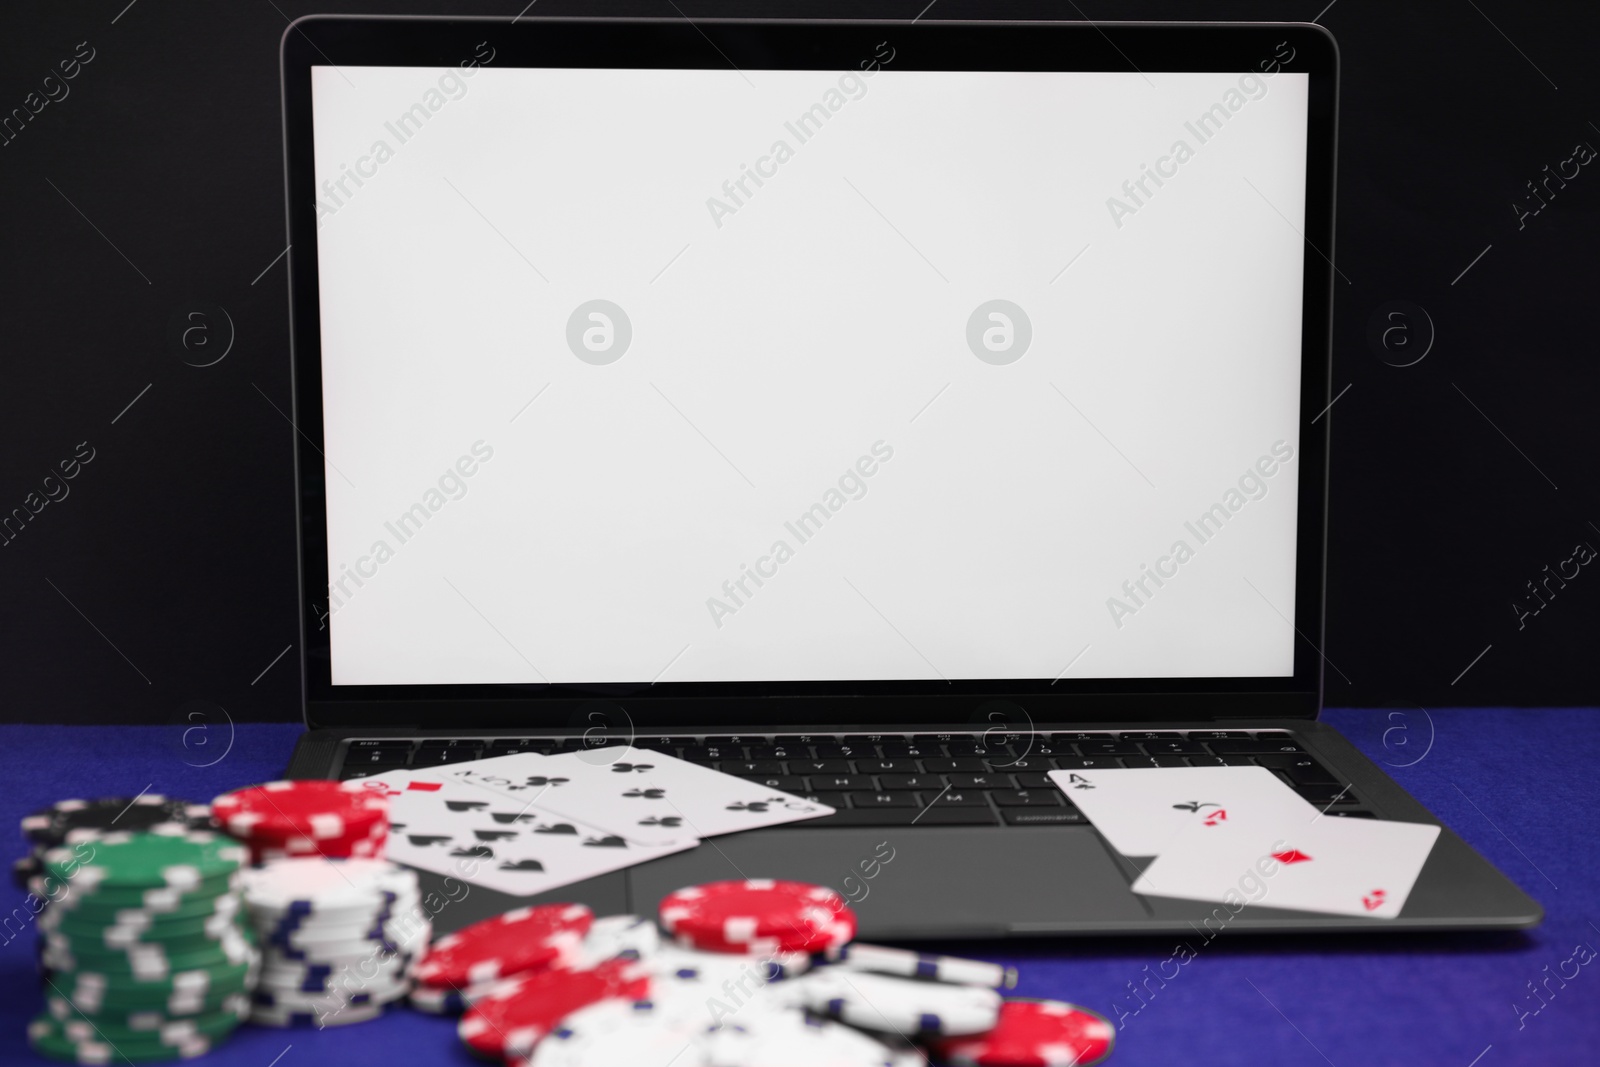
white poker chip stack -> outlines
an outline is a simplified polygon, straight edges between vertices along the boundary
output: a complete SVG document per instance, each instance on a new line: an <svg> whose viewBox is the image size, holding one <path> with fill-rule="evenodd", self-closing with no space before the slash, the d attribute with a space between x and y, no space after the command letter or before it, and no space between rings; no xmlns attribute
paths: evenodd
<svg viewBox="0 0 1600 1067"><path fill-rule="evenodd" d="M252 997L251 1021L261 1025L342 1025L376 1018L387 1004L404 998L410 990L413 967L429 947L432 926L422 909L415 872L383 860L298 858L275 860L244 874L243 894L249 918L262 949L262 970Z"/></svg>

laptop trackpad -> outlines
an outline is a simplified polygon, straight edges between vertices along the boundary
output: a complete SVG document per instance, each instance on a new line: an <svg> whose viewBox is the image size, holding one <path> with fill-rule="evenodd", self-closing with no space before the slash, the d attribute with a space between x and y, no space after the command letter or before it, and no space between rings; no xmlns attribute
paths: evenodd
<svg viewBox="0 0 1600 1067"><path fill-rule="evenodd" d="M630 908L640 915L654 915L661 897L685 885L746 877L790 879L833 887L850 901L860 920L859 936L864 940L997 936L1011 931L1043 932L1062 923L1121 926L1149 917L1094 832L1086 827L1012 827L998 833L994 827L819 829L791 826L713 838L693 849L628 870Z"/></svg>

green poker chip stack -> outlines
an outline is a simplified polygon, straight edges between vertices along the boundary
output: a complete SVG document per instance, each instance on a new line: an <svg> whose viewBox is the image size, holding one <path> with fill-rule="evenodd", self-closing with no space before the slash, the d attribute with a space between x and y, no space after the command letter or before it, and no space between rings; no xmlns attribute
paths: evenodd
<svg viewBox="0 0 1600 1067"><path fill-rule="evenodd" d="M249 1013L249 996L259 971L261 956L252 930L243 918L237 877L249 857L246 849L221 834L169 825L150 832L102 832L44 850L29 886L51 902L41 915L39 959L47 1008L29 1027L30 1044L43 1056L81 1063L156 1062L200 1055L225 1040Z"/></svg>

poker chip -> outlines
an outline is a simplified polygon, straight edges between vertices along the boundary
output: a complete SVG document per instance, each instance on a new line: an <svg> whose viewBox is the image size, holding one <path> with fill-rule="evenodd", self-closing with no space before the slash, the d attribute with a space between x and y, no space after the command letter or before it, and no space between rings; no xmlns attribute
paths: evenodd
<svg viewBox="0 0 1600 1067"><path fill-rule="evenodd" d="M30 880L40 876L43 870L40 858L37 854L30 854L13 861L12 867L12 881L18 888L30 889Z"/></svg>
<svg viewBox="0 0 1600 1067"><path fill-rule="evenodd" d="M124 797L61 801L24 818L21 822L22 833L35 845L48 848L95 837L106 832L178 832L211 829L210 810L207 806L147 793L132 798Z"/></svg>
<svg viewBox="0 0 1600 1067"><path fill-rule="evenodd" d="M423 986L461 988L577 960L594 919L590 908L580 904L555 904L518 909L474 924L436 941L416 969L416 980Z"/></svg>
<svg viewBox="0 0 1600 1067"><path fill-rule="evenodd" d="M248 859L246 851L223 835L191 830L179 833L117 832L105 834L91 842L48 849L42 857L45 874L68 881L74 894L94 895L101 890L129 889L134 890L165 889L183 893L201 888L207 879L228 876ZM90 854L86 859L79 850L88 850Z"/></svg>
<svg viewBox="0 0 1600 1067"><path fill-rule="evenodd" d="M245 963L254 958L256 950L253 941L242 930L234 929L229 934L205 947L180 951L169 951L164 945L148 944L121 951L86 953L65 945L46 943L40 954L41 963L52 970L71 971L78 975L99 974L108 977L128 977L148 981L160 980L171 974L224 965Z"/></svg>
<svg viewBox="0 0 1600 1067"><path fill-rule="evenodd" d="M753 1012L746 1018L742 1012L735 1021L712 1032L705 1038L706 1067L893 1067L895 1052L880 1040L832 1020L806 1016L796 1012Z"/></svg>
<svg viewBox="0 0 1600 1067"><path fill-rule="evenodd" d="M100 1032L113 1035L126 1031L144 1033L161 1029L172 1023L194 1022L199 1033L209 1033L215 1028L207 1021L229 1016L237 1022L247 1018L250 1010L250 998L244 992L216 998L210 1003L202 1002L194 1011L184 1014L174 1014L161 1011L135 1011L124 1013L86 1013L59 996L46 997L46 1008L50 1015L63 1023L78 1028L64 1030L69 1036L81 1030L82 1023L90 1023Z"/></svg>
<svg viewBox="0 0 1600 1067"><path fill-rule="evenodd" d="M991 989L975 986L957 985L864 972L851 972L830 968L815 972L795 985L806 1007L816 1012L863 1029L906 1035L971 1035L991 1030L997 1024L1002 1000L999 994Z"/></svg>
<svg viewBox="0 0 1600 1067"><path fill-rule="evenodd" d="M253 916L265 915L277 918L289 915L320 916L327 914L346 917L380 905L388 895L416 898L418 889L415 872L381 859L329 859L315 857L276 861L246 872L242 880L243 897Z"/></svg>
<svg viewBox="0 0 1600 1067"><path fill-rule="evenodd" d="M278 1027L313 1026L320 1028L347 1025L371 1021L381 1017L385 1007L382 1003L369 1005L335 1008L324 1013L313 1011L298 1011L270 1008L259 1006L253 1008L249 1020L251 1024Z"/></svg>
<svg viewBox="0 0 1600 1067"><path fill-rule="evenodd" d="M219 900L237 892L240 882L233 876L204 880L191 889L162 885L142 889L106 888L66 881L43 874L30 880L29 888L38 895L52 902L47 914L80 913L86 921L107 921L120 912L141 912L175 918L194 918L207 916L214 911Z"/></svg>
<svg viewBox="0 0 1600 1067"><path fill-rule="evenodd" d="M410 990L416 962L427 952L433 928L419 907L420 895L415 872L380 859L311 857L276 860L245 873L242 891L250 923L261 940L264 962L253 993L251 1021L273 1026L350 1024L375 1018L386 1004L403 999Z"/></svg>
<svg viewBox="0 0 1600 1067"><path fill-rule="evenodd" d="M722 987L726 984L748 992L774 982L779 982L807 973L812 957L801 952L762 957L698 951L674 946L664 946L655 953L640 961L641 969L654 979L653 996L660 996L664 984L671 983L674 989L694 991L703 1000L712 996L725 997Z"/></svg>
<svg viewBox="0 0 1600 1067"><path fill-rule="evenodd" d="M662 947L659 931L654 921L633 915L625 914L596 919L583 937L582 957L591 963L614 958L645 959L653 955Z"/></svg>
<svg viewBox="0 0 1600 1067"><path fill-rule="evenodd" d="M249 998L239 995L228 999L219 1010L182 1018L171 1019L158 1015L146 1027L135 1027L79 1017L56 1019L62 1036L73 1041L98 1040L117 1046L155 1041L174 1046L191 1037L204 1037L213 1041L229 1034L249 1015Z"/></svg>
<svg viewBox="0 0 1600 1067"><path fill-rule="evenodd" d="M1060 1001L1008 999L1002 1005L995 1028L984 1034L940 1041L931 1049L938 1058L960 1067L1084 1067L1101 1062L1113 1049L1116 1031L1109 1021L1094 1011Z"/></svg>
<svg viewBox="0 0 1600 1067"><path fill-rule="evenodd" d="M703 1008L681 1002L663 1002L646 999L638 1001L607 1000L572 1013L536 1045L525 1067L593 1067L613 1064L633 1067L706 1067L708 1061L704 1043L706 1028Z"/></svg>
<svg viewBox="0 0 1600 1067"><path fill-rule="evenodd" d="M935 980L942 982L999 989L1015 987L1017 977L1015 969L987 962L946 956L921 954L910 950L853 942L821 954L828 962L842 969Z"/></svg>
<svg viewBox="0 0 1600 1067"><path fill-rule="evenodd" d="M193 918L166 917L146 912L128 912L110 922L96 922L74 914L48 912L40 917L40 927L46 944L63 943L83 950L104 949L127 949L146 944L174 947L201 947L205 942L218 940L230 930L240 928L238 897L220 898L212 914Z"/></svg>
<svg viewBox="0 0 1600 1067"><path fill-rule="evenodd" d="M446 987L440 988L417 985L410 990L408 1001L411 1006L424 1013L439 1015L459 1015L473 1004L494 991L500 982L489 982L460 989Z"/></svg>
<svg viewBox="0 0 1600 1067"><path fill-rule="evenodd" d="M130 1040L114 1043L97 1039L72 1039L62 1033L59 1022L49 1015L41 1015L30 1023L28 1034L30 1044L39 1054L55 1059L84 1064L137 1063L196 1057L212 1050L213 1040L201 1035L192 1035L169 1042L157 1037L147 1041Z"/></svg>
<svg viewBox="0 0 1600 1067"><path fill-rule="evenodd" d="M527 1057L535 1044L577 1010L610 999L640 1000L647 997L652 983L637 961L613 960L585 969L536 971L510 980L472 1005L458 1023L458 1036L473 1051L492 1058Z"/></svg>
<svg viewBox="0 0 1600 1067"><path fill-rule="evenodd" d="M660 904L661 925L683 945L710 951L736 952L797 951L820 952L840 946L853 938L856 927L855 915L838 893L825 887L796 882L763 879L712 883L682 889L667 895Z"/></svg>
<svg viewBox="0 0 1600 1067"><path fill-rule="evenodd" d="M387 817L387 800L380 792L363 787L362 783L325 780L276 781L238 790L214 798L211 808L214 821L230 835L249 840L284 840L299 837L322 841L364 832Z"/></svg>
<svg viewBox="0 0 1600 1067"><path fill-rule="evenodd" d="M175 973L159 980L149 981L77 972L58 972L46 969L44 976L47 991L65 999L86 1015L163 1011L173 1015L195 1014L231 995L245 992L253 982L259 964L253 960L244 963Z"/></svg>

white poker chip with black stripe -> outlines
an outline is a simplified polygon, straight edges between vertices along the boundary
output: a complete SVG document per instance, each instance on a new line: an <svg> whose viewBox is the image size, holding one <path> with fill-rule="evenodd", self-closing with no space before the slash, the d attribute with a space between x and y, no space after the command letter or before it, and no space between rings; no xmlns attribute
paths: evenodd
<svg viewBox="0 0 1600 1067"><path fill-rule="evenodd" d="M611 958L647 959L661 950L661 937L655 921L628 914L597 918L584 936L581 946L581 956L589 965Z"/></svg>
<svg viewBox="0 0 1600 1067"><path fill-rule="evenodd" d="M980 1033L992 1029L998 1021L1002 999L993 989L904 978L867 972L823 967L795 984L804 1005L813 1011L863 1029L895 1034L956 1036Z"/></svg>

